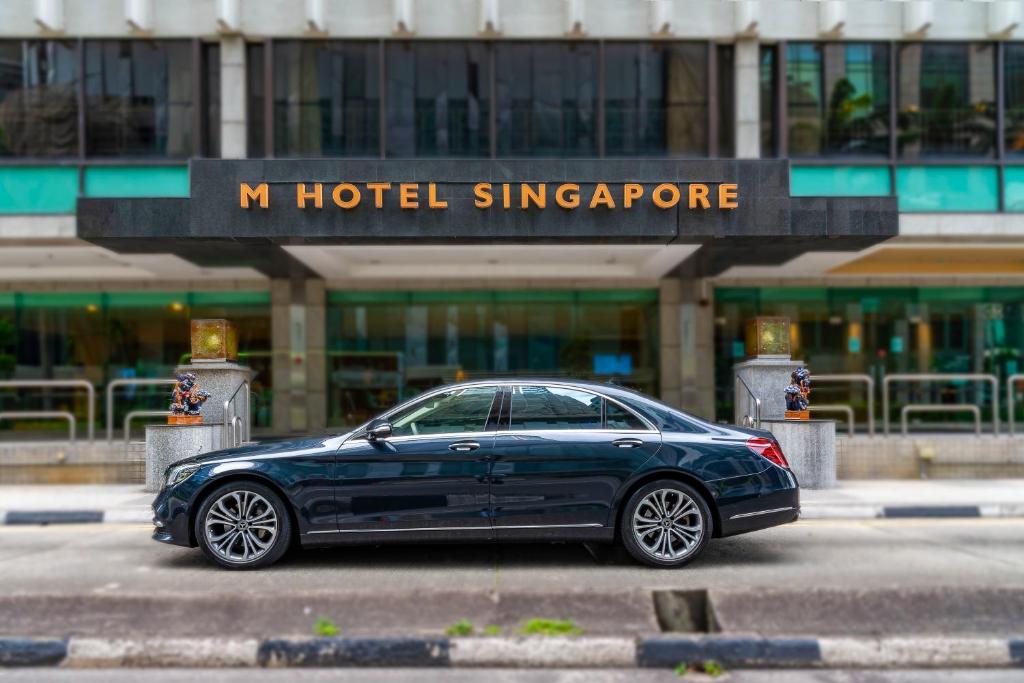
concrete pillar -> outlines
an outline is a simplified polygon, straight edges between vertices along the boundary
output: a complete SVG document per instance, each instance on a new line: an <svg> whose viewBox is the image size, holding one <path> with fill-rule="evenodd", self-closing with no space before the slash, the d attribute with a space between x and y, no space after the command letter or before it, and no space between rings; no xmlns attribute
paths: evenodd
<svg viewBox="0 0 1024 683"><path fill-rule="evenodd" d="M327 398L326 330L326 283L320 279L307 279L305 283L306 329L306 410L307 428L312 434L326 430L327 416L326 404Z"/></svg>
<svg viewBox="0 0 1024 683"><path fill-rule="evenodd" d="M660 322L661 384L662 401L709 420L715 419L713 288L709 279L693 277L671 277L661 281L659 306Z"/></svg>
<svg viewBox="0 0 1024 683"><path fill-rule="evenodd" d="M291 400L291 365L290 322L291 284L288 279L275 279L270 282L271 304L271 367L273 394L272 417L272 428L275 433L286 433L291 431L291 425L289 405Z"/></svg>
<svg viewBox="0 0 1024 683"><path fill-rule="evenodd" d="M247 157L247 121L246 70L245 61L246 51L244 38L240 36L223 36L220 46L221 91L221 156L227 159Z"/></svg>
<svg viewBox="0 0 1024 683"><path fill-rule="evenodd" d="M736 157L742 159L760 158L760 45L756 38L737 38L734 49L735 72L734 83L735 131Z"/></svg>
<svg viewBox="0 0 1024 683"><path fill-rule="evenodd" d="M272 425L274 432L318 433L326 428L326 344L325 315L326 289L323 280L296 276L292 279L275 279L271 281L272 351L273 398Z"/></svg>

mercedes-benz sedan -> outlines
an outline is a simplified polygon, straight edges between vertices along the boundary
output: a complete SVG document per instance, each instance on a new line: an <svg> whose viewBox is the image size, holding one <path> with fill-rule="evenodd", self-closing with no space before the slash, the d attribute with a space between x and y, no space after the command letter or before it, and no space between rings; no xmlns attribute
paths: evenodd
<svg viewBox="0 0 1024 683"><path fill-rule="evenodd" d="M795 521L799 511L799 488L777 441L768 432L710 423L619 386L579 381L524 380L467 382L426 392L343 435L244 446L178 461L166 471L166 483L154 502L155 540L200 548L213 562L230 569L262 567L277 562L293 543L309 546L403 542L561 541L621 543L635 560L657 567L679 567L696 559L713 539Z"/></svg>

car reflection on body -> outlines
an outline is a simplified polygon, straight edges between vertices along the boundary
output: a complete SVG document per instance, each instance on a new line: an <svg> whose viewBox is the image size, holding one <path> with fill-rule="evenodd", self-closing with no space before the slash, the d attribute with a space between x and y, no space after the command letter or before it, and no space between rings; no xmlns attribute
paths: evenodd
<svg viewBox="0 0 1024 683"><path fill-rule="evenodd" d="M154 502L155 540L186 546L199 546L212 561L231 569L263 567L278 561L291 545L378 544L397 542L560 541L621 543L635 560L656 567L679 567L696 559L713 539L795 521L799 511L799 487L776 440L768 432L710 423L619 386L594 382L526 379L467 382L428 391L343 435L244 446L181 460L167 470L166 483Z"/></svg>

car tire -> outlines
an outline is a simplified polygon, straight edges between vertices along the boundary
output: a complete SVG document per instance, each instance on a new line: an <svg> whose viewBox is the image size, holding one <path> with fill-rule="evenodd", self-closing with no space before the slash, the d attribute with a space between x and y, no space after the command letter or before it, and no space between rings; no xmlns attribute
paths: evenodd
<svg viewBox="0 0 1024 683"><path fill-rule="evenodd" d="M207 557L222 567L237 570L266 567L278 561L290 547L292 536L292 524L286 505L274 491L265 485L250 481L237 481L220 486L206 495L195 518L194 529L197 543Z"/></svg>
<svg viewBox="0 0 1024 683"><path fill-rule="evenodd" d="M710 508L704 498L694 487L677 480L662 479L643 485L629 497L621 515L619 531L623 546L636 561L653 567L668 568L682 567L696 559L705 549L714 532L714 523Z"/></svg>

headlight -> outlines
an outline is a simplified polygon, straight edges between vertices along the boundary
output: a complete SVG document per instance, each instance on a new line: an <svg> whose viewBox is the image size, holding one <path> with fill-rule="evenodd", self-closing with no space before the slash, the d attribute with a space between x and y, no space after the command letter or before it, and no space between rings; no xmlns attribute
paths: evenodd
<svg viewBox="0 0 1024 683"><path fill-rule="evenodd" d="M166 486L170 487L182 482L194 474L199 469L199 465L193 464L175 466L169 470L166 479Z"/></svg>

